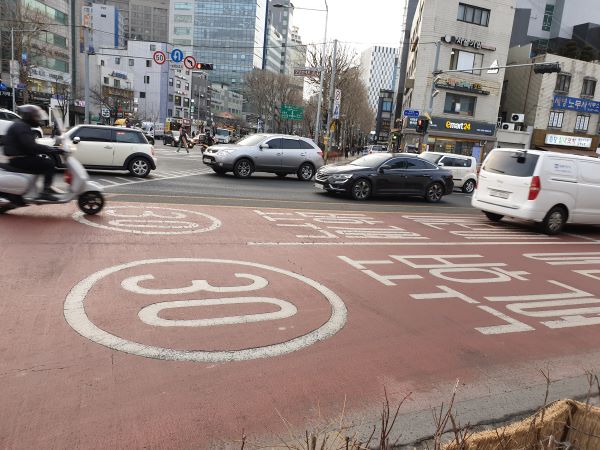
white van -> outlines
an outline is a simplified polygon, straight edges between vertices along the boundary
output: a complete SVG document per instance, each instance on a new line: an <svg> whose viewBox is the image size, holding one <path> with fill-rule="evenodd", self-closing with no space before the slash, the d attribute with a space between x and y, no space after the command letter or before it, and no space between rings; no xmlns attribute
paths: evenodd
<svg viewBox="0 0 600 450"><path fill-rule="evenodd" d="M476 186L477 174L477 162L475 158L471 156L431 151L420 153L419 157L444 168L450 171L453 176L454 186L461 189L464 193L469 194L473 192Z"/></svg>
<svg viewBox="0 0 600 450"><path fill-rule="evenodd" d="M505 216L538 222L546 234L558 234L566 223L585 224L600 224L600 160L592 157L534 150L496 148L492 150L485 160L480 171L477 188L472 198L472 206L483 211L490 220L499 221Z"/></svg>

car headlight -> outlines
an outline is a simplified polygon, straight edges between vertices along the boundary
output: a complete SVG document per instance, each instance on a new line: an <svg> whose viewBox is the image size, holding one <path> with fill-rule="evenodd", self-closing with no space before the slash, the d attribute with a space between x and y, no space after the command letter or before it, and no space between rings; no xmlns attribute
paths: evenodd
<svg viewBox="0 0 600 450"><path fill-rule="evenodd" d="M336 183L344 182L351 178L353 176L350 174L336 174L329 177L329 180L332 182L338 182Z"/></svg>
<svg viewBox="0 0 600 450"><path fill-rule="evenodd" d="M223 157L228 155L234 151L232 150L219 150L216 154L217 157Z"/></svg>

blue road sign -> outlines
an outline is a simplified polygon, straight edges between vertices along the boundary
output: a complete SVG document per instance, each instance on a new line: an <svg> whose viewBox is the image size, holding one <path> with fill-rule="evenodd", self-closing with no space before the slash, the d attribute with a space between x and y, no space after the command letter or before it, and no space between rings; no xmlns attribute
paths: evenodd
<svg viewBox="0 0 600 450"><path fill-rule="evenodd" d="M4 83L0 82L0 91L5 91L7 90L7 86Z"/></svg>
<svg viewBox="0 0 600 450"><path fill-rule="evenodd" d="M406 117L413 117L418 118L420 114L421 113L417 110L410 109L406 109L403 111L403 115Z"/></svg>
<svg viewBox="0 0 600 450"><path fill-rule="evenodd" d="M179 49L173 49L170 54L172 62L179 63L184 59L184 53Z"/></svg>

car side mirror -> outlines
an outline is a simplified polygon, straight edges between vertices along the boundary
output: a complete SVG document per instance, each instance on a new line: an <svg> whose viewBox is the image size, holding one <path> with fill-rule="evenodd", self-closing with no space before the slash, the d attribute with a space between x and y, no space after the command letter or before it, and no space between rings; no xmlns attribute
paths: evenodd
<svg viewBox="0 0 600 450"><path fill-rule="evenodd" d="M78 144L81 140L81 138L77 136L78 137L74 137L72 141L73 144Z"/></svg>
<svg viewBox="0 0 600 450"><path fill-rule="evenodd" d="M270 148L269 144L262 144L258 147L261 149L266 149Z"/></svg>
<svg viewBox="0 0 600 450"><path fill-rule="evenodd" d="M392 169L391 168L391 166L387 165L382 165L379 169L379 173L383 174L385 171L386 170Z"/></svg>
<svg viewBox="0 0 600 450"><path fill-rule="evenodd" d="M445 164L443 162L439 162L437 165L440 167L445 167Z"/></svg>

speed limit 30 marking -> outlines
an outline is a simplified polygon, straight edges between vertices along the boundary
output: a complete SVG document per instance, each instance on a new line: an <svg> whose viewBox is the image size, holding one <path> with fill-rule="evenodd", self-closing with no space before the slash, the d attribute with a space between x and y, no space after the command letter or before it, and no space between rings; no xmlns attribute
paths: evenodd
<svg viewBox="0 0 600 450"><path fill-rule="evenodd" d="M85 225L108 230L128 233L150 235L176 235L200 233L212 231L223 225L220 220L210 215L190 210L160 207L140 206L115 206L104 210L103 216L97 216L95 220L102 220L107 219L107 223L92 221L79 211L73 214L73 219Z"/></svg>
<svg viewBox="0 0 600 450"><path fill-rule="evenodd" d="M196 258L168 258L136 261L107 268L91 275L78 283L69 293L64 304L64 315L67 322L76 332L90 340L109 348L134 355L163 360L202 362L221 362L249 360L283 355L302 349L331 337L343 328L347 319L347 309L342 299L327 287L308 277L276 267L245 261ZM148 267L167 263L203 263L224 266L242 266L246 270L257 269L289 277L310 287L323 297L330 304L330 316L324 324L306 334L275 344L235 350L184 350L148 345L121 337L103 330L93 323L86 313L85 306L88 295L97 284L111 275L134 268ZM138 317L144 324L160 327L203 327L229 325L243 326L243 324L291 317L297 313L296 305L287 300L254 295L250 297L242 297L165 301L151 304L142 308L138 313ZM238 286L214 287L206 280L193 280L190 286L178 288L148 289L139 284L155 278L150 274L131 276L121 282L122 288L126 291L144 295L158 296L192 294L208 291L211 295L262 290L269 283L265 278L251 274L234 273L234 277L251 281ZM279 311L267 313L209 319L187 320L162 318L158 316L164 310L199 306L244 304L265 303L279 307Z"/></svg>

